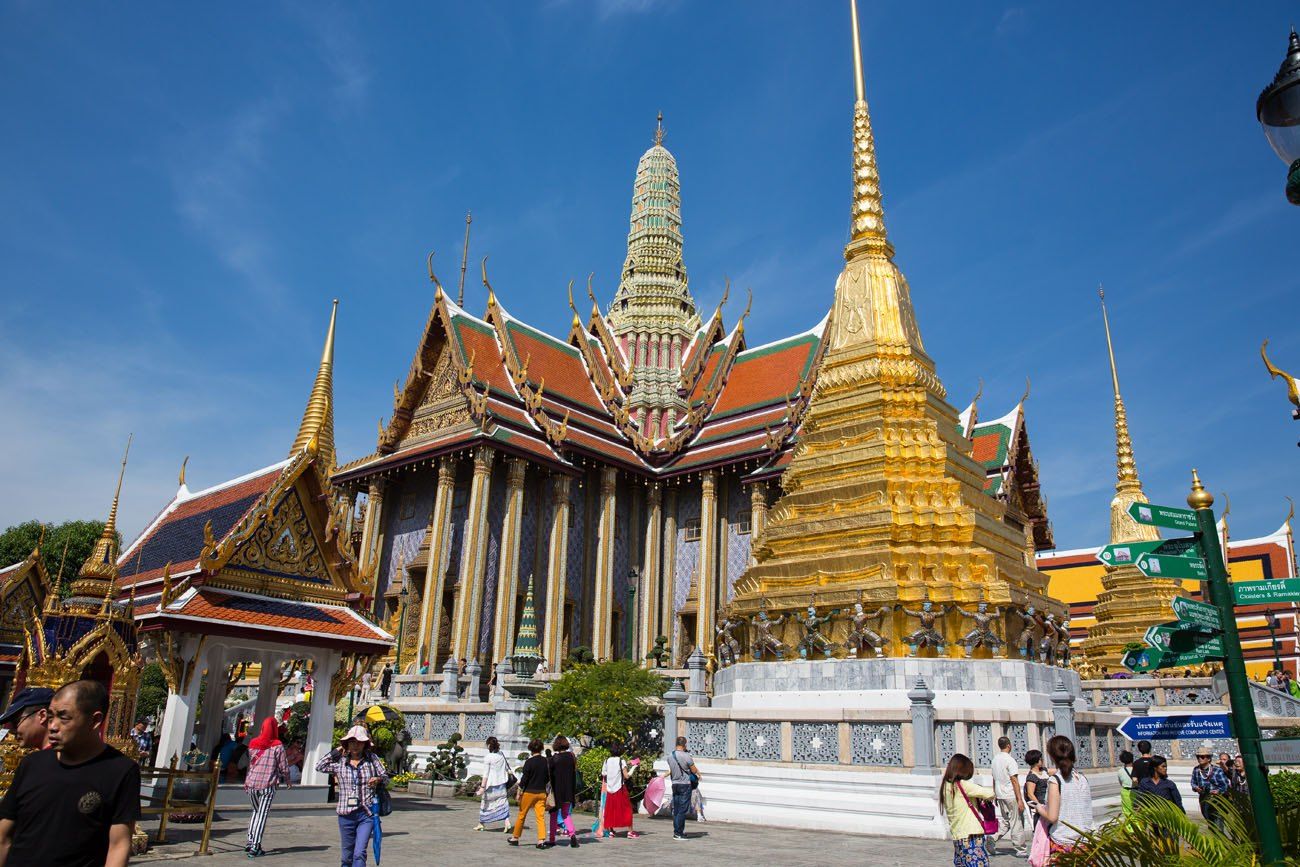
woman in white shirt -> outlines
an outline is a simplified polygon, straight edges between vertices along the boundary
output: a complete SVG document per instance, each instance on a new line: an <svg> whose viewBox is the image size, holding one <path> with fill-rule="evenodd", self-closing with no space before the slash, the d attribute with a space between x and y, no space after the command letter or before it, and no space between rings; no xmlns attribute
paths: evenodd
<svg viewBox="0 0 1300 867"><path fill-rule="evenodd" d="M1039 817L1049 825L1049 840L1052 852L1069 851L1073 849L1082 833L1093 828L1093 809L1089 784L1084 775L1074 770L1076 758L1074 745L1068 737L1057 735L1048 740L1047 751L1055 769L1049 778L1047 804L1039 804Z"/></svg>
<svg viewBox="0 0 1300 867"><path fill-rule="evenodd" d="M629 764L622 759L623 747L615 744L611 749L611 756L603 763L601 772L603 808L597 832L600 837L609 836L614 830L628 828L627 838L636 838L640 836L633 828L633 813L626 783L631 775Z"/></svg>

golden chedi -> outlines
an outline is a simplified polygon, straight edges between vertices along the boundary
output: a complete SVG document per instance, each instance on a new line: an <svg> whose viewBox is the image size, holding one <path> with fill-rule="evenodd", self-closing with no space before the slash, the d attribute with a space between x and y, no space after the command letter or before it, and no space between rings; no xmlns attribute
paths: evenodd
<svg viewBox="0 0 1300 867"><path fill-rule="evenodd" d="M1145 577L1133 563L1106 566L1102 583L1103 589L1094 608L1095 624L1090 627L1082 649L1095 665L1118 668L1126 644L1140 642L1149 626L1173 619L1171 600L1182 593L1178 581ZM1128 425L1125 405L1121 395L1103 291L1101 301L1114 396L1117 472L1116 494L1110 505L1110 543L1154 541L1160 537L1157 527L1138 524L1130 516L1128 510L1134 502L1148 502L1139 479Z"/></svg>
<svg viewBox="0 0 1300 867"><path fill-rule="evenodd" d="M857 98L854 110L854 184L851 240L845 250L846 264L837 281L828 330L829 345L819 368L794 455L782 479L784 494L771 510L752 565L737 584L732 610L740 615L799 610L814 601L822 608L850 608L854 602L892 606L882 625L890 656L908 652L901 639L917 626L896 604L915 609L926 600L971 610L983 599L1018 626L1009 609L1028 607L1061 615L1065 607L1046 595L1047 577L1033 567L1031 534L1004 521L1006 504L982 492L986 472L976 461L921 338L906 279L898 269L885 227L873 136L864 90L855 10L853 24ZM961 615L952 607L936 626L946 640L946 654L960 656Z"/></svg>

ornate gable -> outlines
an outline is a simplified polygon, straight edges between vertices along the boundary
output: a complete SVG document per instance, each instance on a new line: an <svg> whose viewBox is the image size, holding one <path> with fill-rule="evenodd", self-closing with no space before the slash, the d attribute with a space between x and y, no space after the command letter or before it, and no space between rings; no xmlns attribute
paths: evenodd
<svg viewBox="0 0 1300 867"><path fill-rule="evenodd" d="M451 350L444 344L441 348L413 412L410 423L398 444L399 449L434 437L449 429L462 426L470 427L473 421L468 403L458 384L458 369L453 360Z"/></svg>

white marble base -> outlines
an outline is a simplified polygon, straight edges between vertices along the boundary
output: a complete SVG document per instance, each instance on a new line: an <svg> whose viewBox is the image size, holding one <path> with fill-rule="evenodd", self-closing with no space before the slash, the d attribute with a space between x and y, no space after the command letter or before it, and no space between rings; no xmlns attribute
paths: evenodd
<svg viewBox="0 0 1300 867"><path fill-rule="evenodd" d="M719 670L714 676L712 706L716 708L885 709L908 709L907 693L921 676L935 695L935 709L996 710L1051 709L1050 697L1058 678L1063 679L1067 690L1078 697L1076 710L1085 710L1078 674L1074 671L1015 659L866 658L815 661L747 662Z"/></svg>
<svg viewBox="0 0 1300 867"><path fill-rule="evenodd" d="M937 802L940 774L926 775L902 772L815 769L807 766L762 766L733 761L721 762L697 758L707 819L807 830L820 830L946 840L948 831ZM1118 783L1112 770L1087 773L1093 796L1095 822L1101 823L1119 810ZM976 777L989 787L992 779ZM661 760L656 769L667 770Z"/></svg>

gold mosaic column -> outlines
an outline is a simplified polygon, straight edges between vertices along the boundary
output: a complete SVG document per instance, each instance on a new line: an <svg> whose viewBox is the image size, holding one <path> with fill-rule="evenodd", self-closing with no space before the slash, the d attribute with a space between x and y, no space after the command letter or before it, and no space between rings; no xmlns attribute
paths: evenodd
<svg viewBox="0 0 1300 867"><path fill-rule="evenodd" d="M441 608L445 590L446 559L450 529L450 515L454 497L455 473L456 465L452 457L443 457L438 464L438 477L436 493L428 530L429 550L425 581L425 597L422 605L419 648L425 648L431 672L435 671L439 644L442 639L441 630Z"/></svg>
<svg viewBox="0 0 1300 867"><path fill-rule="evenodd" d="M657 635L655 611L660 597L661 574L660 559L663 527L662 520L662 489L660 483L656 482L649 486L646 502L645 539L641 572L642 580L639 628L640 646L636 651L636 661L646 665L646 657L652 649Z"/></svg>
<svg viewBox="0 0 1300 867"><path fill-rule="evenodd" d="M502 531L502 549L499 557L498 590L494 623L493 656L494 665L512 652L515 627L515 599L517 592L519 565L519 556L526 462L513 457L507 463L508 468L506 509Z"/></svg>
<svg viewBox="0 0 1300 867"><path fill-rule="evenodd" d="M571 477L557 474L552 481L552 512L547 573L545 621L542 653L551 671L559 672L563 663L562 656L565 600L567 580L568 537Z"/></svg>
<svg viewBox="0 0 1300 867"><path fill-rule="evenodd" d="M765 527L767 518L767 482L756 482L751 487L751 549L750 564L756 562L755 553Z"/></svg>
<svg viewBox="0 0 1300 867"><path fill-rule="evenodd" d="M358 565L359 570L363 575L374 566L374 557L379 547L377 539L380 533L384 488L384 481L376 480L369 484L366 514L363 526L360 561Z"/></svg>
<svg viewBox="0 0 1300 867"><path fill-rule="evenodd" d="M468 508L468 520L461 552L459 590L457 597L452 648L452 657L462 661L474 658L477 652L478 626L480 618L488 531L488 502L491 472L495 451L486 446L479 446L474 453L474 464Z"/></svg>
<svg viewBox="0 0 1300 867"><path fill-rule="evenodd" d="M604 467L601 472L599 518L593 608L592 651L597 660L612 660L613 645L611 632L612 618L616 491L617 471L612 467Z"/></svg>
<svg viewBox="0 0 1300 867"><path fill-rule="evenodd" d="M718 540L717 491L718 476L715 470L709 470L702 474L702 486L700 510L700 541L698 575L696 630L695 644L707 655L710 651L714 634L714 619L717 602Z"/></svg>
<svg viewBox="0 0 1300 867"><path fill-rule="evenodd" d="M677 543L677 493L675 489L668 489L664 496L663 551L660 573L660 589L661 595L659 629L658 633L667 637L671 649L675 614L674 606L676 549Z"/></svg>

